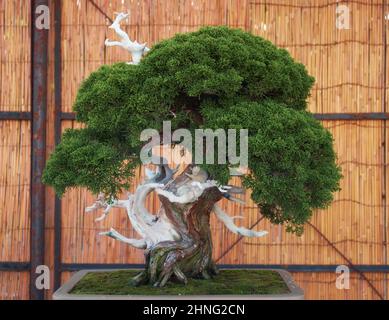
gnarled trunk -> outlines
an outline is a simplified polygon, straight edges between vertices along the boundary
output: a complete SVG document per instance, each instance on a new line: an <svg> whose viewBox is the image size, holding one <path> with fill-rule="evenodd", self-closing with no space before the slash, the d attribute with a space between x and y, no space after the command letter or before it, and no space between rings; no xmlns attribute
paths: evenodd
<svg viewBox="0 0 389 320"><path fill-rule="evenodd" d="M146 263L146 269L133 280L134 284L139 284L150 283L156 286L164 286L167 281L172 278L185 283L187 282L187 278L200 277L207 279L216 274L217 270L212 258L212 239L210 227L210 215L214 205L218 201L222 198L222 193L215 185L205 189L201 195L196 201L189 203L179 203L171 202L166 196L158 195L163 207L159 218L168 219L180 237L176 240L172 241L162 241L146 249L145 253ZM165 190L174 194L177 190L187 184L192 182L185 174L187 170L181 175L169 184Z"/></svg>

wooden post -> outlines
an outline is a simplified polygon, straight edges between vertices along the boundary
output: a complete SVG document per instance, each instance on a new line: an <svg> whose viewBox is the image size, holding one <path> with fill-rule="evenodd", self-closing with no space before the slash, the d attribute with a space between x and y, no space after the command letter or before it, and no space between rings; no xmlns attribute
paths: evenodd
<svg viewBox="0 0 389 320"><path fill-rule="evenodd" d="M48 7L48 0L33 0L31 8L31 29L32 41L31 45L32 71L31 75L32 97L32 119L31 150L31 188L30 192L31 208L31 247L30 256L31 264L30 287L30 299L36 300L40 300L44 299L44 290L39 290L36 286L36 278L40 275L35 273L37 267L44 264L44 247L45 205L45 187L41 180L42 174L45 166L46 148L46 121L47 99L47 68L48 30L37 28L36 24L36 19L38 15L35 10L42 5Z"/></svg>

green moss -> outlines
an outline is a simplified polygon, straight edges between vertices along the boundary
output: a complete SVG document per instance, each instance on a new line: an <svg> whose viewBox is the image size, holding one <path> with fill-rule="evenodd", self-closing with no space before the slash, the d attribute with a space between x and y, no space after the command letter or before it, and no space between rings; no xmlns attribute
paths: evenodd
<svg viewBox="0 0 389 320"><path fill-rule="evenodd" d="M100 272L90 272L72 289L71 294L94 294L117 295L214 295L243 294L241 295L264 294L282 294L289 293L289 289L281 277L277 272L269 270L222 270L219 275L210 280L194 279L190 279L186 285L171 282L162 288L156 288L149 285L134 287L129 284L132 277L140 272L137 270L120 270L122 271Z"/></svg>

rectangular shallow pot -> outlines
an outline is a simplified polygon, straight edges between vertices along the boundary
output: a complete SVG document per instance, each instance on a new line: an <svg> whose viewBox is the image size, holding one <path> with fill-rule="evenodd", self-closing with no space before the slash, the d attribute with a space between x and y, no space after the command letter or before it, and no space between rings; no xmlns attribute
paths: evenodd
<svg viewBox="0 0 389 320"><path fill-rule="evenodd" d="M101 269L97 270L84 270L76 272L70 279L53 294L53 299L56 300L304 300L304 292L294 281L290 273L284 270L278 269L265 269L278 272L286 284L290 292L283 294L244 295L235 295L231 294L227 295L152 295L115 295L93 294L72 294L70 293L79 281L88 273L118 271L118 269ZM248 273L251 270L266 270L264 269L247 269Z"/></svg>

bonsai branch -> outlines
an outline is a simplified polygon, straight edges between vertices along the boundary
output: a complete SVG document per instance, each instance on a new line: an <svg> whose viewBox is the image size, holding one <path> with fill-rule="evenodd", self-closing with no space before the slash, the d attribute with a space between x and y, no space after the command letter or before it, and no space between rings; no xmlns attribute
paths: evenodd
<svg viewBox="0 0 389 320"><path fill-rule="evenodd" d="M144 239L134 239L128 238L122 235L114 229L112 228L107 232L101 232L100 235L105 235L130 245L136 248L142 249L146 249L147 245Z"/></svg>
<svg viewBox="0 0 389 320"><path fill-rule="evenodd" d="M256 231L244 228L245 227L239 227L234 224L234 219L241 218L243 218L241 216L235 217L231 217L218 206L214 204L213 210L215 213L218 219L222 221L227 228L228 229L232 232L239 235L249 237L260 237L264 236L269 232L265 231Z"/></svg>

